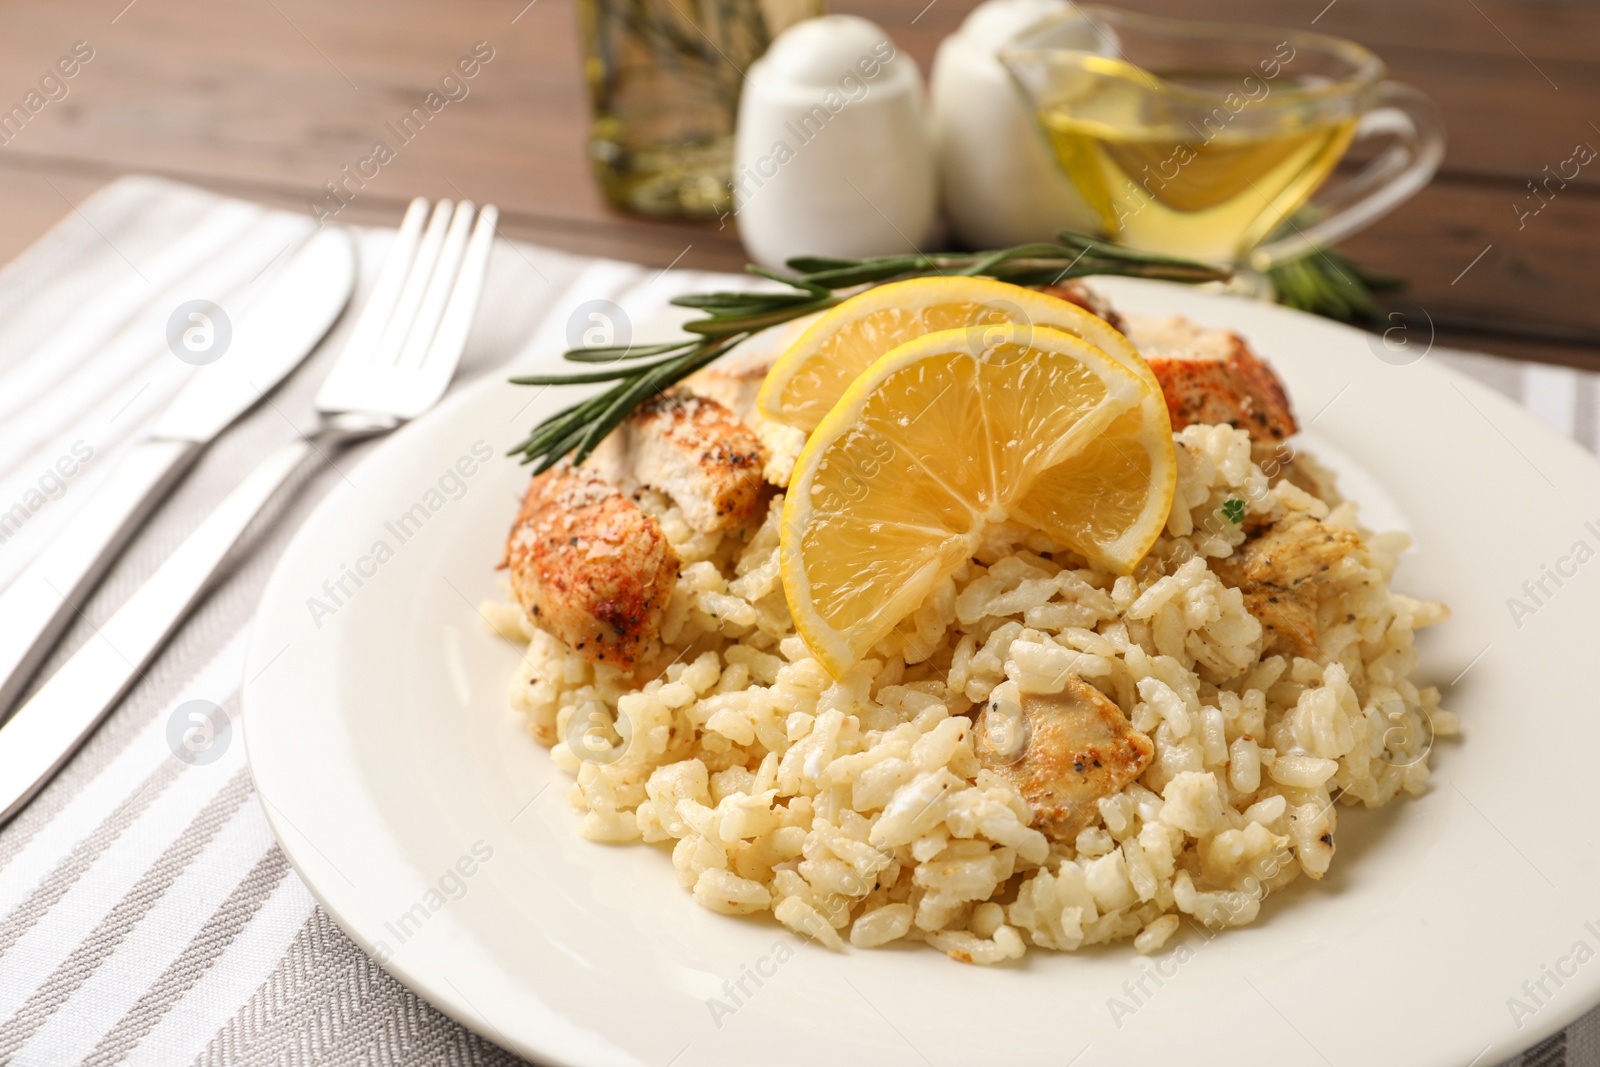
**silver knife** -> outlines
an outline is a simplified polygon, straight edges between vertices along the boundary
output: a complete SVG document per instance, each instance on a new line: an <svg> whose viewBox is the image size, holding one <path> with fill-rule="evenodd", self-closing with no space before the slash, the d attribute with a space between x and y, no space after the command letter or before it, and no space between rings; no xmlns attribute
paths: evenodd
<svg viewBox="0 0 1600 1067"><path fill-rule="evenodd" d="M148 438L135 445L98 491L42 553L0 594L0 722L14 704L85 598L131 535L219 433L263 398L317 346L348 303L355 281L355 251L349 235L340 228L324 228L307 240L234 326L231 345L217 362L201 368L173 399Z"/></svg>

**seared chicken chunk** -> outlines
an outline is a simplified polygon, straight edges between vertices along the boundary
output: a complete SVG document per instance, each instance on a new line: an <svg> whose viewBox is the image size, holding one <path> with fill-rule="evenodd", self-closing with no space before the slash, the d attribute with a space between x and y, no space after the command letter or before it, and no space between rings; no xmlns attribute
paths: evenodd
<svg viewBox="0 0 1600 1067"><path fill-rule="evenodd" d="M659 525L626 494L642 485L663 491L678 505L690 527L705 533L744 524L758 511L763 487L761 442L731 411L715 401L675 390L642 404L585 464L575 468L565 461L533 479L507 545L505 560L515 596L534 624L559 638L593 662L632 668L656 634L681 563Z"/></svg>
<svg viewBox="0 0 1600 1067"><path fill-rule="evenodd" d="M656 634L679 569L679 559L655 520L594 471L563 462L533 478L507 543L505 558L514 595L534 624L564 641L590 661L630 669Z"/></svg>
<svg viewBox="0 0 1600 1067"><path fill-rule="evenodd" d="M756 399L774 359L770 357L737 361L731 357L691 376L684 385L696 395L714 400L726 407L754 433L763 447L765 459L762 474L767 482L781 488L787 487L792 471L806 440L805 431L768 420L757 410Z"/></svg>
<svg viewBox="0 0 1600 1067"><path fill-rule="evenodd" d="M699 532L712 532L744 525L756 512L763 485L764 452L759 438L731 411L718 401L677 389L647 401L631 414L609 443L608 455L598 460L598 468L626 488L636 483L664 492L678 505L689 525Z"/></svg>
<svg viewBox="0 0 1600 1067"><path fill-rule="evenodd" d="M1221 577L1241 590L1247 610L1261 622L1265 631L1263 654L1276 652L1318 658L1320 596L1328 582L1338 581L1371 565L1359 535L1354 530L1329 525L1305 514L1293 514L1268 528L1264 533L1245 542L1232 557L1212 561L1211 566Z"/></svg>
<svg viewBox="0 0 1600 1067"><path fill-rule="evenodd" d="M1057 695L1022 694L1019 713L1003 710L994 699L980 717L974 745L980 764L1009 778L1034 813L1033 826L1053 840L1071 844L1081 830L1100 821L1097 800L1116 794L1140 776L1153 758L1154 746L1150 738L1134 730L1117 705L1079 677L1069 676L1064 690Z"/></svg>
<svg viewBox="0 0 1600 1067"><path fill-rule="evenodd" d="M1122 331L1149 363L1165 395L1174 432L1193 424L1226 424L1247 431L1256 445L1272 445L1299 431L1285 389L1273 370L1234 332L1203 327L1178 316L1159 318L1129 314L1122 316Z"/></svg>
<svg viewBox="0 0 1600 1067"><path fill-rule="evenodd" d="M1040 291L1075 304L1105 320L1114 328L1120 331L1124 329L1123 319L1112 307L1109 301L1104 295L1076 280L1070 280L1065 283L1037 286Z"/></svg>

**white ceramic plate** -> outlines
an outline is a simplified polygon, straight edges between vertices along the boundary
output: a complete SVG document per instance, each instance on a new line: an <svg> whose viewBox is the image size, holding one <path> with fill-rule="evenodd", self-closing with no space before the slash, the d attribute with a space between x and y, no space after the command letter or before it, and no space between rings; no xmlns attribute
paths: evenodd
<svg viewBox="0 0 1600 1067"><path fill-rule="evenodd" d="M925 948L832 954L769 924L705 912L678 888L667 855L650 847L605 847L579 839L564 777L507 708L505 690L519 652L489 633L475 605L502 594L494 566L528 472L499 454L559 398L553 390L528 410L529 390L485 380L387 442L334 491L293 542L268 588L251 640L244 713L250 763L272 824L296 869L339 924L409 986L472 1029L537 1061L568 1066L691 1064L908 1064L1295 1063L1411 1067L1496 1063L1569 1022L1600 998L1600 855L1595 782L1600 733L1590 673L1600 618L1600 464L1508 401L1426 359L1401 367L1379 360L1364 334L1292 311L1148 283L1108 283L1120 308L1175 313L1240 330L1278 367L1314 436L1335 446L1383 521L1403 517L1418 542L1397 576L1401 590L1450 602L1455 618L1421 637L1421 681L1443 685L1466 737L1437 746L1433 789L1378 813L1344 811L1333 875L1272 897L1260 923L1143 960L1124 945L1072 955L1034 952L1019 966L991 969L956 964ZM1513 619L1509 597L1534 609Z"/></svg>

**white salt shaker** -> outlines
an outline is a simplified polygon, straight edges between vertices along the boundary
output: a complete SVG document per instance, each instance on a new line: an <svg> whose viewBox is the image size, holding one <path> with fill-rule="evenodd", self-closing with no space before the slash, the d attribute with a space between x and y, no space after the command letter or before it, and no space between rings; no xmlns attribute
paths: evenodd
<svg viewBox="0 0 1600 1067"><path fill-rule="evenodd" d="M1073 8L1067 0L989 0L971 11L957 32L940 43L931 72L931 105L944 211L956 237L969 248L992 249L1051 239L1062 228L1094 233L1100 222L1054 159L1031 110L996 55L1019 34L1044 18ZM1085 41L1086 50L1102 50L1098 41Z"/></svg>
<svg viewBox="0 0 1600 1067"><path fill-rule="evenodd" d="M928 247L936 219L935 169L922 106L922 79L913 59L900 53L881 28L860 17L837 15L806 20L787 29L748 71L739 107L732 183L738 226L749 255L759 263L775 267L791 256L806 254L858 257L909 252Z"/></svg>

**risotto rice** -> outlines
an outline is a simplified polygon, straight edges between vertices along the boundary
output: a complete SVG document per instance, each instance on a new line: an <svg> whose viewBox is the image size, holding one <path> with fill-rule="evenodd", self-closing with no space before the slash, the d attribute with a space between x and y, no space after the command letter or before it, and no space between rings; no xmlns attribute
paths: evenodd
<svg viewBox="0 0 1600 1067"><path fill-rule="evenodd" d="M535 737L575 780L570 792L587 839L668 846L678 883L706 908L734 916L770 911L780 924L834 949L921 940L957 959L986 964L1021 958L1031 946L1065 951L1130 937L1137 952L1158 951L1186 917L1213 929L1252 922L1267 894L1304 875L1320 879L1336 856L1338 803L1378 807L1427 787L1432 738L1457 732L1435 689L1413 684L1415 630L1446 618L1445 606L1395 593L1387 584L1408 537L1365 531L1324 470L1305 454L1253 455L1249 436L1231 427L1196 425L1177 433L1178 495L1163 536L1132 577L1103 573L1022 526L995 526L974 558L844 679L831 679L794 631L778 574L780 494L757 530L698 535L663 495L640 494L683 562L654 653L634 674L589 662L505 604L492 613L499 631L527 646L510 695ZM1154 758L1135 783L1098 802L1098 816L1069 843L1048 841L1006 775L979 762L988 718L1034 694L1059 693L1074 676L1098 688L1154 746ZM1320 524L1354 547L1320 580L1314 599L1316 647L1286 650L1252 613L1228 563L1249 532L1287 520Z"/></svg>

